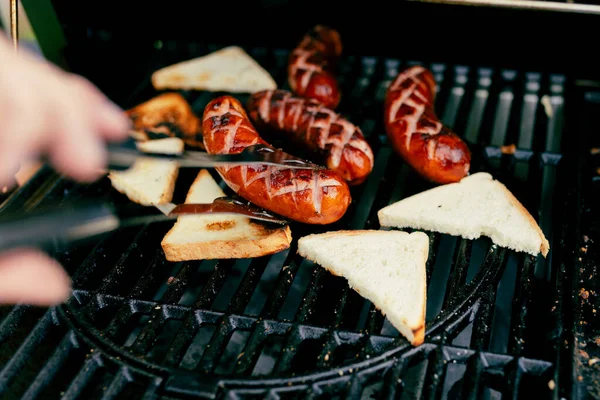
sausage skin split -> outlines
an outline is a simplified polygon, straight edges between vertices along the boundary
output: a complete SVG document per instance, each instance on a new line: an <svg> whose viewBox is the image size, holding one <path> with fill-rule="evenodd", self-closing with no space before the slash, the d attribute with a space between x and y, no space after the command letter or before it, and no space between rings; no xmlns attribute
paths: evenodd
<svg viewBox="0 0 600 400"><path fill-rule="evenodd" d="M296 169L266 165L247 165L249 166L217 167L217 171L229 187L240 196L258 206L295 221L310 224L328 224L339 220L345 213L351 201L350 191L346 182L331 170ZM204 144L208 154L230 154L239 153L249 146L257 144L268 145L257 133L240 102L231 96L223 96L214 99L206 106L203 114Z"/></svg>
<svg viewBox="0 0 600 400"><path fill-rule="evenodd" d="M249 98L247 108L251 121L259 130L266 129L273 130L284 133L296 143L303 146L309 150L324 156L327 168L337 173L351 185L361 184L373 170L374 160L373 153L360 128L356 126L340 115L316 101L295 96L291 93L283 90L268 90L255 93Z"/></svg>
<svg viewBox="0 0 600 400"><path fill-rule="evenodd" d="M339 33L335 30L326 26L317 25L306 34L298 45L292 52L288 60L288 80L291 90L298 96L316 100L330 108L335 109L339 103L341 95L334 73L334 69L342 51L342 45Z"/></svg>
<svg viewBox="0 0 600 400"><path fill-rule="evenodd" d="M467 175L470 167L471 155L469 148L461 138L440 122L433 110L436 86L432 73L428 70L421 66L413 66L401 72L390 85L386 94L384 108L385 114L384 119L386 132L395 151L412 167L425 178L435 183L442 184L457 182Z"/></svg>

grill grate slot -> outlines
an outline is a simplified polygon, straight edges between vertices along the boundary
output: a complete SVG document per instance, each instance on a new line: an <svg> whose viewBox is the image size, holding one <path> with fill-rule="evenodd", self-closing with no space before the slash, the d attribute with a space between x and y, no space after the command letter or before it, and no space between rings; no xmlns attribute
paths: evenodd
<svg viewBox="0 0 600 400"><path fill-rule="evenodd" d="M507 397L533 390L541 394L549 393L548 380L562 384L556 362L560 361L564 283L568 277L562 246L565 216L556 214L556 204L577 210L571 197L562 194L574 190L568 176L569 159L563 160L562 131L565 125L565 76L435 63L429 64L440 88L435 107L442 120L471 142L474 170L493 172L532 212L550 241L552 250L547 260L537 260L493 246L487 238L471 241L431 232L428 265L427 344L413 349L373 305L348 287L345 281L297 255L297 243L279 254L251 260L213 260L178 263L166 262L158 244L172 224L162 223L116 231L96 243L56 254L73 274L75 292L72 300L55 314L20 306L0 310L0 389L8 390L19 368L45 341L53 345L23 392L28 396L60 393L65 398L178 398L179 394L206 397L217 395L227 398L356 398L359 394L387 398L479 398L482 394L499 393ZM380 229L376 214L380 208L433 186L419 178L388 146L380 111L387 86L400 70L416 61L348 56L340 66L343 76L340 80L343 96L339 109L362 128L376 155L375 169L363 185L351 189L354 202L342 220L328 227L291 226L294 239L307 233L339 229ZM34 187L28 186L8 200L1 211L35 207L49 201L101 196L122 204L129 201L103 181L90 185L77 185L45 171ZM282 89L288 88L285 68L289 51L254 48L246 50L271 73ZM180 45L166 40L158 51L155 68L214 50L221 46ZM183 92L197 114L201 115L204 105L219 93ZM181 170L175 194L176 201L182 201L196 171ZM149 74L129 102L130 106L156 95L148 83ZM514 144L519 148L512 154L503 154L499 146ZM211 171L226 192L230 192L215 172ZM71 372L59 378L61 368ZM248 95L235 95L245 102Z"/></svg>

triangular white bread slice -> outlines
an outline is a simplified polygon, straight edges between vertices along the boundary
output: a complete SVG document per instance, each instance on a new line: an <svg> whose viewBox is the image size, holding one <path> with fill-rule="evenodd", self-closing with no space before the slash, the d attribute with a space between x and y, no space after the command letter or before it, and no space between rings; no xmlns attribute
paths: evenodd
<svg viewBox="0 0 600 400"><path fill-rule="evenodd" d="M379 222L382 227L409 228L438 232L475 240L481 236L487 236L497 245L536 256L541 253L545 258L549 250L549 244L542 231L532 216L507 188L488 173L480 172L464 178L459 182L439 186L401 200L378 211Z"/></svg>
<svg viewBox="0 0 600 400"><path fill-rule="evenodd" d="M257 223L243 216L222 214L187 215L178 218L174 226L165 236L161 244L167 260L172 261L179 261L212 259L253 258L275 253L288 248L292 239L289 226L275 227L271 228L261 223ZM216 198L226 196L208 171L203 169L199 173L188 192L185 203L212 203Z"/></svg>
<svg viewBox="0 0 600 400"><path fill-rule="evenodd" d="M309 235L301 238L298 242L298 253L305 258L310 260L326 269L334 275L343 277L348 281L349 287L373 303L399 332L415 346L423 343L425 331L426 295L426 264L429 248L429 237L423 232L408 233L400 231L348 230Z"/></svg>
<svg viewBox="0 0 600 400"><path fill-rule="evenodd" d="M277 84L269 73L257 62L241 48L236 46L230 46L204 56L185 61L162 68L154 72L152 76L153 86L158 90L168 89L201 90L215 92L220 91L236 93L252 93L264 90L273 90L277 88Z"/></svg>
<svg viewBox="0 0 600 400"><path fill-rule="evenodd" d="M116 190L125 195L132 201L145 206L149 206L169 203L172 199L175 185L179 172L178 162L166 160L155 160L140 158L128 169L124 171L110 171L108 176L112 185ZM150 140L142 142L137 141L136 145L139 150L148 153L159 152L173 154L183 153L184 143L180 138L163 138L165 139Z"/></svg>
<svg viewBox="0 0 600 400"><path fill-rule="evenodd" d="M179 172L179 165L175 161L140 158L129 169L122 171L109 171L108 177L114 189L125 195L132 201L145 206L149 206L169 203L172 199L174 188Z"/></svg>

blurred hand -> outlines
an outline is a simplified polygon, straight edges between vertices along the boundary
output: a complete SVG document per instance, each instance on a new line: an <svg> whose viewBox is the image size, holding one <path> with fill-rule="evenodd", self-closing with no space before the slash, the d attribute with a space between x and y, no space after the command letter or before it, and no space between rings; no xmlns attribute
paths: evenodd
<svg viewBox="0 0 600 400"><path fill-rule="evenodd" d="M107 99L100 91L84 78L70 74L21 50L16 54L7 38L0 33L0 187L8 184L23 161L45 155L49 158L56 170L73 179L88 182L99 178L106 162L105 141L123 140L128 135L129 121L122 111ZM66 300L70 291L70 280L60 266L45 255L33 250L21 250L3 254L0 258L0 303L22 302L41 305L50 305Z"/></svg>

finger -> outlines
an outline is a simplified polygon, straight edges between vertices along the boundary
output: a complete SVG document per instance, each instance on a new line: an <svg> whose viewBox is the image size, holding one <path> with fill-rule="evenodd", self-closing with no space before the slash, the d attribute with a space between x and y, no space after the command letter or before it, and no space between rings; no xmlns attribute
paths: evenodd
<svg viewBox="0 0 600 400"><path fill-rule="evenodd" d="M4 253L0 259L0 303L10 304L21 303L43 306L49 306L61 303L68 299L71 292L71 282L68 276L58 263L42 253L32 250L16 250Z"/></svg>
<svg viewBox="0 0 600 400"><path fill-rule="evenodd" d="M104 142L98 132L93 120L90 116L81 96L77 90L65 91L63 96L57 98L55 110L57 120L55 134L56 139L51 143L50 152L50 158L52 162L59 171L72 178L82 181L92 181L98 178L106 163L106 151Z"/></svg>
<svg viewBox="0 0 600 400"><path fill-rule="evenodd" d="M2 132L0 132L0 184L4 185L11 180L20 167L20 162L30 155L35 155L44 145L41 136L44 123L44 112L40 110L36 110L36 103L34 99L29 100L25 93L11 94L10 98L0 104L0 121L2 121Z"/></svg>
<svg viewBox="0 0 600 400"><path fill-rule="evenodd" d="M87 113L95 122L100 135L107 140L121 140L126 138L131 124L129 118L125 115L124 111L111 101L94 85L84 78L74 75L71 79L82 100L82 104L86 106Z"/></svg>

